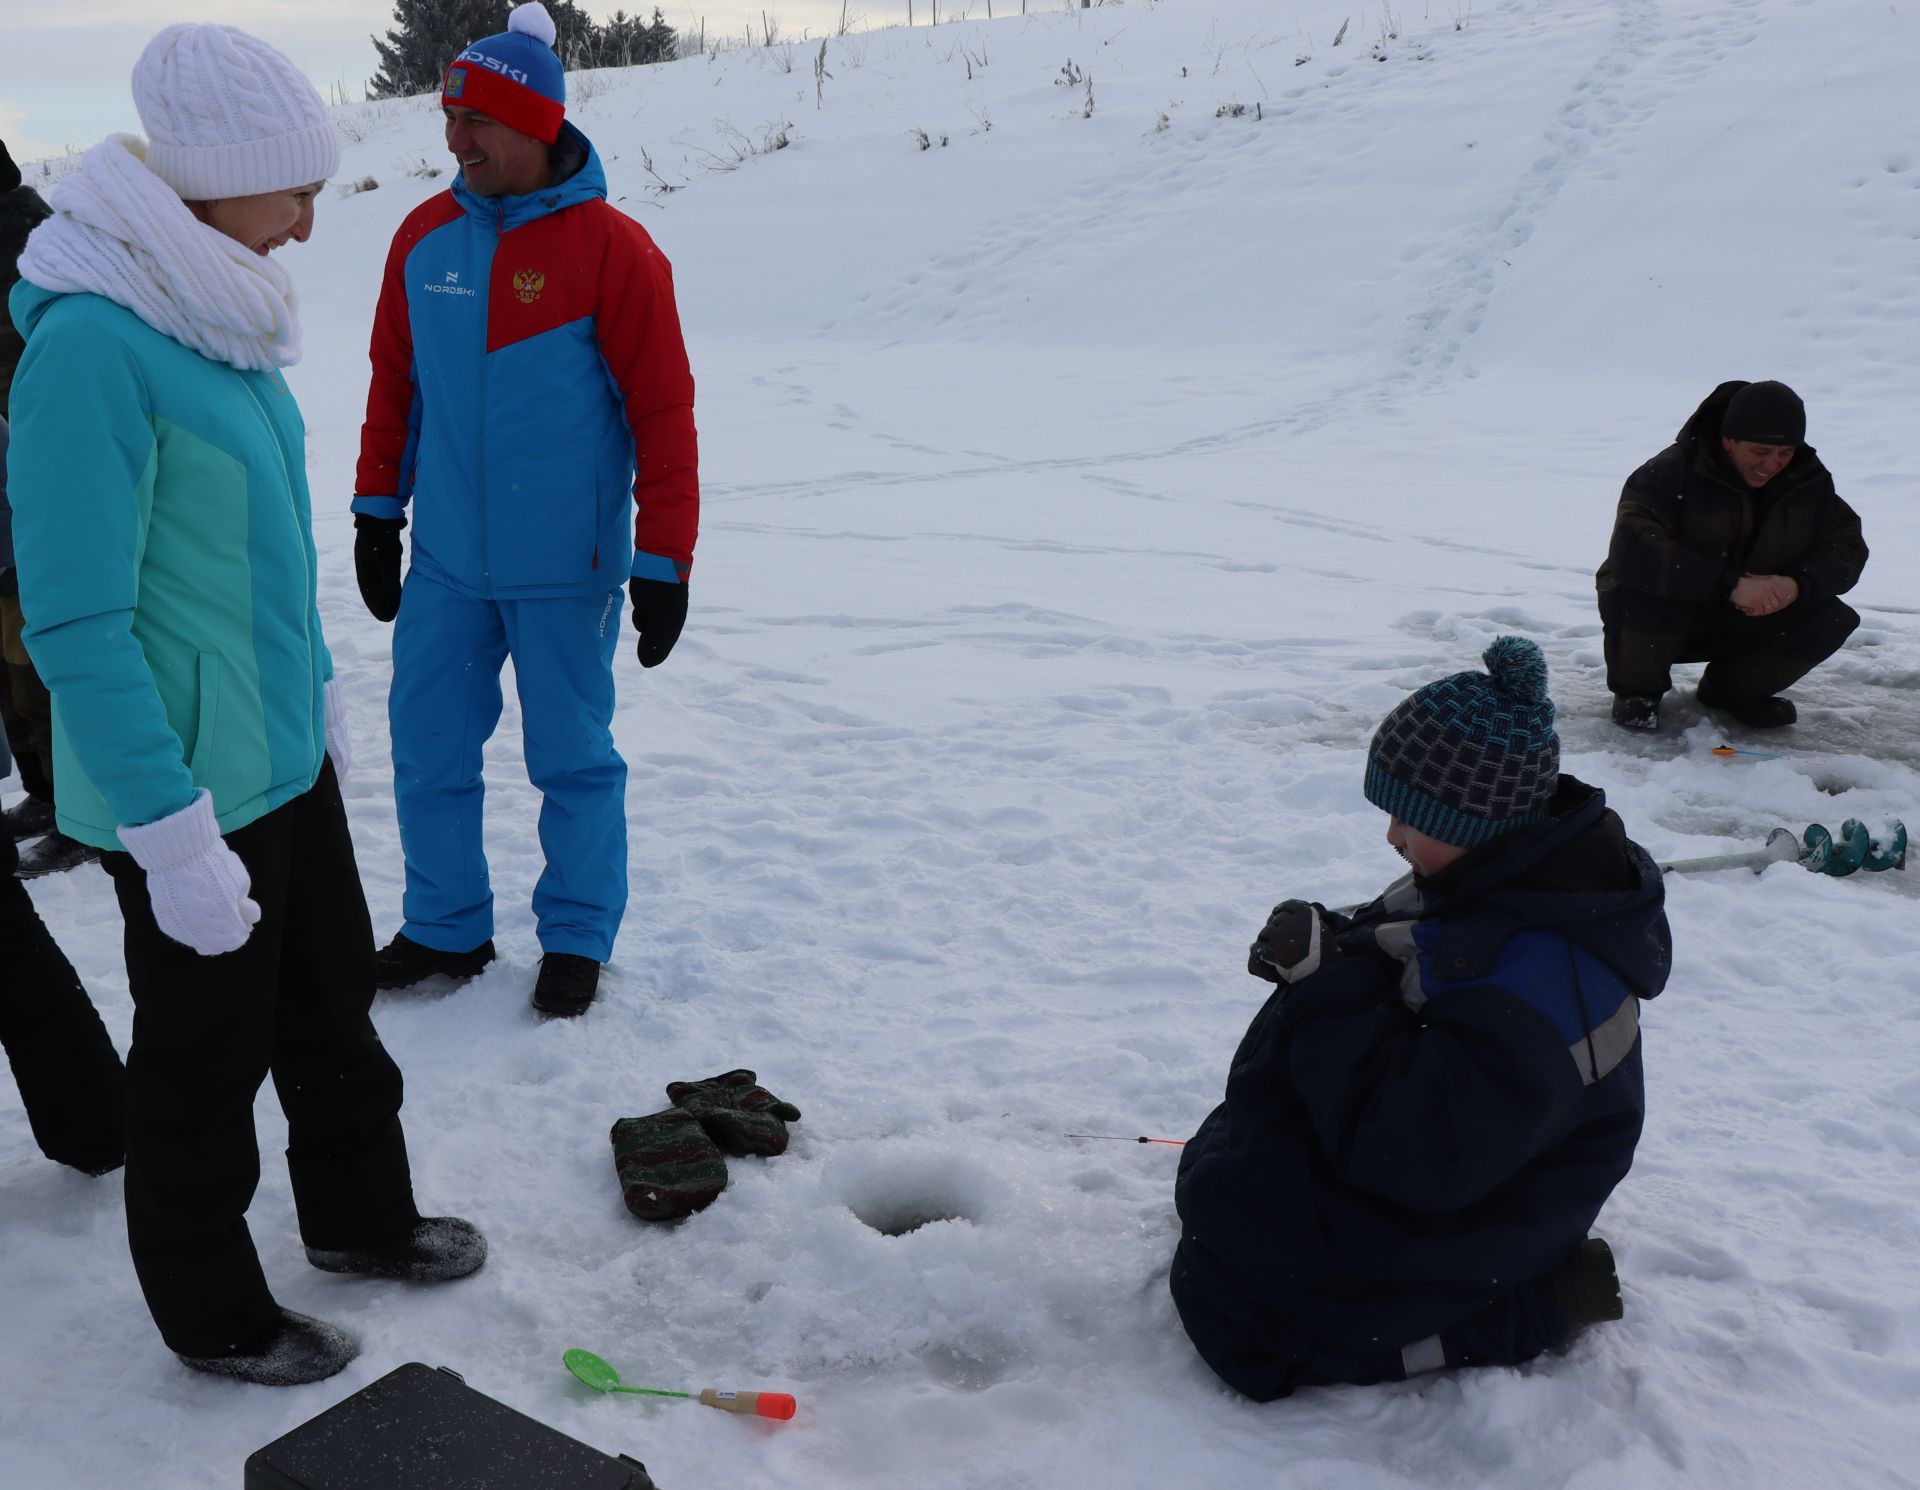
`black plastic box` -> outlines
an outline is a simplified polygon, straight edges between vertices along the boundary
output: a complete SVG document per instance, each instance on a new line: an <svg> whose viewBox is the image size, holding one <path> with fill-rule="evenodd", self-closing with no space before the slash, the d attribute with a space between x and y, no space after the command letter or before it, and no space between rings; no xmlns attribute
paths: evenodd
<svg viewBox="0 0 1920 1490"><path fill-rule="evenodd" d="M245 1466L244 1490L657 1490L642 1464L624 1455L609 1457L468 1387L456 1372L413 1362L400 1367L249 1456Z"/></svg>

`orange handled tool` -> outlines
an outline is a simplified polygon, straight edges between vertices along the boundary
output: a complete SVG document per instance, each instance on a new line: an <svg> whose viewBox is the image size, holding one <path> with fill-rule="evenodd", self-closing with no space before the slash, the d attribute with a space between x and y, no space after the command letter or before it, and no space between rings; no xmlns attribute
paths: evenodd
<svg viewBox="0 0 1920 1490"><path fill-rule="evenodd" d="M789 1421L795 1414L797 1406L795 1397L785 1393L718 1390L709 1388L699 1391L697 1399L703 1404L726 1411Z"/></svg>

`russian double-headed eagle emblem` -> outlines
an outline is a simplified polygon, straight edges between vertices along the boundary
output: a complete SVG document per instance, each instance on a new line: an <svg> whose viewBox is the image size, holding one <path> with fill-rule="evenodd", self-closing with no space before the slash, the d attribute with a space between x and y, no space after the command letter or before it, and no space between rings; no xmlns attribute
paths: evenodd
<svg viewBox="0 0 1920 1490"><path fill-rule="evenodd" d="M540 296L545 284L545 277L543 273L535 270L520 270L513 275L512 284L521 303L532 303Z"/></svg>

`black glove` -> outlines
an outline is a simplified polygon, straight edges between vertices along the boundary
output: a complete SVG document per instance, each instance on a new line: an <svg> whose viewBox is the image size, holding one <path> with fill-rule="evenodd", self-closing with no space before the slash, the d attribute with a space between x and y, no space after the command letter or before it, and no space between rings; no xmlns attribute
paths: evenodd
<svg viewBox="0 0 1920 1490"><path fill-rule="evenodd" d="M629 584L634 629L639 633L636 652L642 667L651 668L666 660L684 627L688 605L687 583L631 578Z"/></svg>
<svg viewBox="0 0 1920 1490"><path fill-rule="evenodd" d="M1292 984L1309 976L1340 956L1324 925L1324 906L1295 899L1278 904L1249 948L1248 973L1269 982Z"/></svg>
<svg viewBox="0 0 1920 1490"><path fill-rule="evenodd" d="M406 525L405 519L387 519L356 513L355 566L359 588L369 612L380 622L393 622L399 608L402 588L401 571L402 549L400 534Z"/></svg>

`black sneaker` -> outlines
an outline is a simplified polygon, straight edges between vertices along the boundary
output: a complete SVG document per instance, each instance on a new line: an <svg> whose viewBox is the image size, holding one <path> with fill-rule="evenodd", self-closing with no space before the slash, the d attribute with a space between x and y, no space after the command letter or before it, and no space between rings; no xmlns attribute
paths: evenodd
<svg viewBox="0 0 1920 1490"><path fill-rule="evenodd" d="M1778 696L1745 699L1725 696L1704 679L1697 690L1697 697L1702 706L1727 714L1741 724L1754 729L1772 729L1794 724L1797 719L1797 707L1788 699Z"/></svg>
<svg viewBox="0 0 1920 1490"><path fill-rule="evenodd" d="M1588 1237L1579 1243L1554 1269L1551 1282L1555 1299L1573 1331L1592 1324L1619 1320L1625 1315L1619 1281L1610 1247L1602 1237Z"/></svg>
<svg viewBox="0 0 1920 1490"><path fill-rule="evenodd" d="M15 871L16 878L27 880L65 871L99 860L102 851L95 846L78 841L56 830L47 834L20 852L18 866Z"/></svg>
<svg viewBox="0 0 1920 1490"><path fill-rule="evenodd" d="M358 1344L346 1331L325 1322L282 1308L277 1326L255 1347L208 1356L179 1355L182 1362L193 1370L262 1385L289 1386L321 1381L338 1373L357 1356Z"/></svg>
<svg viewBox="0 0 1920 1490"><path fill-rule="evenodd" d="M46 798L29 795L0 814L4 818L5 830L13 842L17 843L55 831L56 825L54 804Z"/></svg>
<svg viewBox="0 0 1920 1490"><path fill-rule="evenodd" d="M407 1233L385 1245L344 1249L305 1248L310 1264L323 1271L420 1282L449 1281L467 1276L478 1270L486 1260L487 1245L482 1234L469 1221L454 1217L419 1218Z"/></svg>
<svg viewBox="0 0 1920 1490"><path fill-rule="evenodd" d="M1614 723L1627 730L1639 732L1653 732L1659 728L1659 696L1639 695L1616 695L1612 703L1611 718Z"/></svg>
<svg viewBox="0 0 1920 1490"><path fill-rule="evenodd" d="M532 997L533 1008L554 1017L572 1017L584 1013L596 996L601 964L593 959L573 954L550 952L543 956Z"/></svg>
<svg viewBox="0 0 1920 1490"><path fill-rule="evenodd" d="M496 956L490 939L468 952L447 952L426 947L397 932L392 940L377 954L375 987L387 991L409 988L431 977L440 976L462 984L480 973Z"/></svg>

